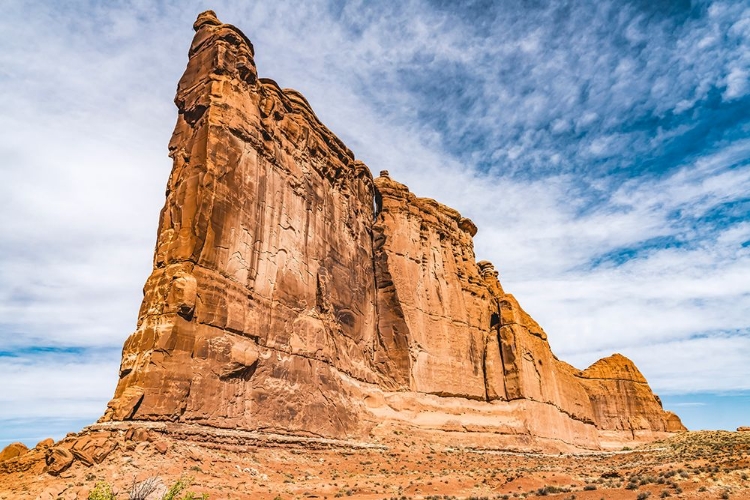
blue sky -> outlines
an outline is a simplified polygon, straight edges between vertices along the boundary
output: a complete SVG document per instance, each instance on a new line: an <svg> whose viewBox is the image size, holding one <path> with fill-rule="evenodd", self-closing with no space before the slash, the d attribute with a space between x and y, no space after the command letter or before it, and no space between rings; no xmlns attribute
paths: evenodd
<svg viewBox="0 0 750 500"><path fill-rule="evenodd" d="M174 90L184 68L196 13L212 7L222 21L238 25L254 42L259 73L304 93L321 119L375 172L385 169L419 195L433 197L458 209L477 223L476 257L494 261L504 286L545 327L555 354L581 368L616 351L633 359L669 408L681 414L689 428L731 428L750 422L750 2L602 1L568 2L342 2L146 2L8 2L0 23L0 152L3 177L0 198L0 445L17 438L31 444L49 435L59 437L99 418L115 387L121 344L134 328L143 284L150 271L157 221L170 168L166 147L175 121Z"/></svg>

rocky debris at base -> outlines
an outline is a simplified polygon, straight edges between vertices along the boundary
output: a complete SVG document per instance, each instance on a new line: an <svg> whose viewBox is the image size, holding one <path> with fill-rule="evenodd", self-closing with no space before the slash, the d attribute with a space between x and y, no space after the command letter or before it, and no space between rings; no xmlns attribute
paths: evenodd
<svg viewBox="0 0 750 500"><path fill-rule="evenodd" d="M18 460L42 456L42 462L22 472L7 473L0 468L0 500L68 499L85 500L98 483L105 483L117 493L117 498L126 498L133 483L158 477L165 486L187 479L196 499L205 493L212 500L231 498L238 500L272 500L276 498L346 498L371 500L391 497L414 499L446 496L461 498L547 497L562 500L573 497L585 500L633 500L637 498L662 498L665 490L671 498L694 500L724 497L725 493L732 499L750 498L750 434L734 432L684 432L648 446L614 452L554 453L479 447L456 447L450 439L425 441L410 435L392 432L380 439L381 446L353 448L313 446L311 441L289 439L286 443L256 441L213 448L207 446L211 429L203 429L204 443L178 438L165 427L146 427L155 442L125 440L128 429L124 424L108 431L118 445L100 464L86 465L77 459L58 476L43 473L43 451L33 449ZM154 445L158 441L168 442L170 449L162 455ZM91 429L70 438L77 441L89 433L103 433L103 429ZM229 438L234 431L222 430L224 437Z"/></svg>

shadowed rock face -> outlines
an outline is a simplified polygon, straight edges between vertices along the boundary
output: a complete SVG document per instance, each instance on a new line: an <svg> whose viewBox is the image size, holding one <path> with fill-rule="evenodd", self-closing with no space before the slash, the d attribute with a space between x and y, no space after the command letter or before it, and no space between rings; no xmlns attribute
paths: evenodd
<svg viewBox="0 0 750 500"><path fill-rule="evenodd" d="M177 89L178 120L169 147L173 165L159 227L153 271L146 283L137 328L124 345L119 385L101 421L152 420L203 424L207 426L362 439L391 421L404 421L416 411L431 417L409 422L420 429L446 430L448 407L468 405L455 419L464 432L472 429L471 417L482 421L481 432L534 435L598 447L600 431L634 437L636 431L651 433L684 429L676 416L664 411L633 363L617 354L581 372L554 357L544 331L501 286L491 262L475 262L472 239L477 226L454 210L429 199L419 198L383 171L378 179L319 121L302 95L257 76L252 44L237 28L222 23L209 11L198 16L186 70Z"/></svg>

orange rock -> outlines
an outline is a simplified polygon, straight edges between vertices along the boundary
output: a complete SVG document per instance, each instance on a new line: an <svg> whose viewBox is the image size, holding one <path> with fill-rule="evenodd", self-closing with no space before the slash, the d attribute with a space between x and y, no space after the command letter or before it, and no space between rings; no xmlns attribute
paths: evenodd
<svg viewBox="0 0 750 500"><path fill-rule="evenodd" d="M40 449L44 448L48 448L54 445L54 440L51 438L46 438L38 443L35 447Z"/></svg>
<svg viewBox="0 0 750 500"><path fill-rule="evenodd" d="M750 426L741 426L737 428L737 432L750 432Z"/></svg>
<svg viewBox="0 0 750 500"><path fill-rule="evenodd" d="M187 67L177 90L179 118L170 146L174 166L161 219L153 272L147 283L137 331L126 341L117 390L103 420L180 420L223 427L260 428L343 436L361 424L344 384L347 377L372 384L380 379L370 360L372 347L376 342L371 237L373 187L370 173L318 120L303 97L292 90L281 90L273 81L257 79L251 44L240 31L207 13L199 17Z"/></svg>
<svg viewBox="0 0 750 500"><path fill-rule="evenodd" d="M126 440L130 440L136 442L146 442L151 441L151 436L148 430L143 428L131 428L126 432L125 437Z"/></svg>
<svg viewBox="0 0 750 500"><path fill-rule="evenodd" d="M632 431L645 430L672 432L685 430L678 418L670 412L664 412L659 399L653 394L644 377L629 359L619 354L615 354L610 357L599 360L581 373L581 379L590 397L596 417L597 424L603 429Z"/></svg>
<svg viewBox="0 0 750 500"><path fill-rule="evenodd" d="M158 441L154 443L154 446L157 451L162 454L166 454L169 448L169 444L165 441Z"/></svg>
<svg viewBox="0 0 750 500"><path fill-rule="evenodd" d="M207 11L197 18L187 66L177 89L178 121L168 148L174 164L160 221L153 271L146 283L136 331L125 342L118 386L102 422L131 420L181 422L214 427L344 438L367 438L388 422L427 432L457 432L485 437L524 435L592 447L626 441L684 429L676 416L663 410L636 367L619 354L600 361L582 372L554 357L544 331L501 286L492 263L475 260L473 242L478 227L455 210L430 199L417 197L383 171L378 179L318 119L302 95L257 75L252 44L242 32ZM73 448L89 462L96 459L78 446Z"/></svg>
<svg viewBox="0 0 750 500"><path fill-rule="evenodd" d="M100 433L93 432L84 434L73 442L70 451L76 459L88 466L102 462L117 446L117 442L107 433ZM147 435L147 431L140 429Z"/></svg>
<svg viewBox="0 0 750 500"><path fill-rule="evenodd" d="M55 476L61 473L71 466L75 458L69 449L61 446L58 446L48 449L45 457L46 465L46 472Z"/></svg>
<svg viewBox="0 0 750 500"><path fill-rule="evenodd" d="M20 442L15 442L8 445L0 451L0 462L2 462L22 455L28 452L28 447L24 444Z"/></svg>

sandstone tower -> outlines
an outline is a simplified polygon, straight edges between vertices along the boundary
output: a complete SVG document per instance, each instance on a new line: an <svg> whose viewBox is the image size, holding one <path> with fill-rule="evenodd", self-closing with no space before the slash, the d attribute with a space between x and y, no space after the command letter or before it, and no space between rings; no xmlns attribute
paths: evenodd
<svg viewBox="0 0 750 500"><path fill-rule="evenodd" d="M492 263L475 260L472 239L478 228L456 211L431 199L419 198L383 171L377 179L318 119L303 96L257 75L251 41L236 27L221 23L210 10L198 16L188 64L177 90L178 119L169 147L173 166L160 219L153 271L146 283L137 328L124 345L118 388L100 422L159 421L288 434L366 440L394 426L406 427L416 435L496 443L555 442L590 448L618 446L685 429L676 415L664 411L637 368L624 356L613 355L581 371L554 357L543 330L500 285Z"/></svg>

